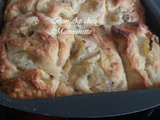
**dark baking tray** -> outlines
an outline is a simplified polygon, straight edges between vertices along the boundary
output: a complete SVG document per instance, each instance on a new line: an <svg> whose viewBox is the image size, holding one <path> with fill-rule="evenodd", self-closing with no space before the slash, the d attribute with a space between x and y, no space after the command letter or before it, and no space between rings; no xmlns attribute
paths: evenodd
<svg viewBox="0 0 160 120"><path fill-rule="evenodd" d="M88 95L72 96L67 97L51 98L47 99L31 100L23 100L12 98L6 95L2 94L0 94L0 104L6 107L22 111L44 115L60 117L71 118L89 118L106 117L110 117L124 115L142 111L156 107L160 105L160 97L159 92L160 94L160 89L154 89L150 90L141 90L137 91L119 92L112 93L92 94Z"/></svg>
<svg viewBox="0 0 160 120"><path fill-rule="evenodd" d="M48 116L52 116L70 118L91 118L108 117L124 115L138 112L153 108L160 105L160 89L158 88L156 89L143 90L131 91L121 92L103 93L97 94L81 95L64 97L33 100L23 100L12 98L2 93L0 93L0 105L1 105L7 108L22 111L29 113L31 113ZM160 1L158 0L142 0L142 2L146 10L147 23L152 31L159 35L160 27Z"/></svg>
<svg viewBox="0 0 160 120"><path fill-rule="evenodd" d="M156 32L154 33L160 37L160 0L141 0L141 1L143 5L146 9L146 13L147 23L150 29L154 32Z"/></svg>

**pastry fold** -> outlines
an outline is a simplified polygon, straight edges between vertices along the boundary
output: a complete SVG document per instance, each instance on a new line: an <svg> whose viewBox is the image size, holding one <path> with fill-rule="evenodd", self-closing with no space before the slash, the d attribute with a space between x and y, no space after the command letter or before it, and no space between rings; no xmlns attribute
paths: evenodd
<svg viewBox="0 0 160 120"><path fill-rule="evenodd" d="M8 0L4 15L4 27L0 36L0 91L12 97L23 99L34 99L54 97L83 94L121 91L160 87L160 63L159 42L158 38L150 32L145 24L144 8L142 6L139 0Z"/></svg>
<svg viewBox="0 0 160 120"><path fill-rule="evenodd" d="M149 31L147 26L143 24L135 22L136 23L126 23L119 26L112 26L111 30L112 36L116 43L117 43L118 49L119 52L123 62L127 77L128 85L129 90L134 90L138 89L151 88L159 87L160 85L160 52L159 54L160 50L159 42L158 38Z"/></svg>

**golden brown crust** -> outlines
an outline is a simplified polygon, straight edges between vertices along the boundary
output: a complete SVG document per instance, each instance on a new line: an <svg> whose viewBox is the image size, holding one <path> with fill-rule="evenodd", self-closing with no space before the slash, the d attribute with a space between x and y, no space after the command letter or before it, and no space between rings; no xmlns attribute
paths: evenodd
<svg viewBox="0 0 160 120"><path fill-rule="evenodd" d="M151 88L157 86L159 86L160 80L159 78L156 78L160 75L159 70L160 64L158 63L159 61L160 60L156 59L156 63L152 61L148 60L148 54L152 54L152 58L156 58L156 54L151 51L157 52L158 55L158 51L157 47L159 47L156 42L155 44L155 48L156 50L154 51L154 49L150 51L145 49L145 47L149 47L149 42L147 45L147 41L151 38L148 38L147 33L149 32L146 26L142 24L138 23L127 23L120 26L115 27L114 25L112 28L112 35L114 39L118 44L118 49L120 52L125 68L127 74L127 78L130 91L131 90L136 89ZM147 71L149 64L152 65L150 64L154 65L152 67L153 71L156 71L155 75L151 77L150 76L151 73ZM144 45L145 42L145 46ZM147 51L147 55L146 53ZM158 66L158 70L157 68Z"/></svg>
<svg viewBox="0 0 160 120"><path fill-rule="evenodd" d="M77 16L78 18L83 20L89 18L89 16L92 20L94 18L98 20L98 23L101 23L105 21L108 24L118 24L122 22L137 22L135 21L145 22L144 15L144 10L140 2L140 0L94 0L87 1L89 0L74 0L76 1L68 0L67 1L63 0L58 1L56 0L47 0L49 1L43 0L17 0L16 2L12 2L8 5L6 10L5 13L5 21L9 21L13 19L16 16L30 12L40 12L52 18L55 17L59 16L63 18L66 18L72 21L75 18L72 16ZM91 12L92 14L89 13ZM107 21L105 20L108 19Z"/></svg>
<svg viewBox="0 0 160 120"><path fill-rule="evenodd" d="M120 51L122 55L121 54L122 59L126 59L124 61L124 66L126 63L126 72L129 72L130 74L127 74L128 79L127 77L129 88L129 90L138 89L144 89L145 87L145 79L147 74L146 73L144 77L143 75L143 71L139 71L138 69L140 68L141 63L138 62L140 62L136 56L135 55L135 47L133 39L133 36L131 32L123 30L124 29L120 29L114 26L112 28L112 33L113 37L117 43L118 42L120 44L119 51ZM130 76L131 74L131 73L137 74L133 76ZM122 57L125 56L125 58Z"/></svg>
<svg viewBox="0 0 160 120"><path fill-rule="evenodd" d="M121 60L119 60L119 55L118 57L117 51L113 42L110 35L105 33L105 31L104 26L100 26L97 30L90 35L90 39L94 39L101 47L106 52L105 54L107 55L111 65L109 66L112 68L109 68L109 72L115 76L118 77L122 75L124 71L123 72L123 68L121 64ZM104 69L107 69L108 67L103 66ZM105 63L107 61L103 60L105 61L101 61ZM115 56L113 55L116 54Z"/></svg>
<svg viewBox="0 0 160 120"><path fill-rule="evenodd" d="M30 99L43 98L72 95L105 92L122 91L136 89L140 89L156 87L160 86L159 78L160 72L159 60L156 56L159 47L156 43L152 34L148 29L147 26L140 23L145 23L144 10L139 0L9 0L4 17L6 23L0 39L0 87L1 91L13 97L23 99ZM86 30L86 29L92 32L89 34L74 34L72 33L62 34L63 32L81 30ZM67 23L53 23L56 18L61 16L62 20L67 20ZM74 24L72 20L82 20L82 24ZM93 21L96 23L89 23ZM53 32L58 31L57 34ZM85 23L86 19L88 23Z"/></svg>
<svg viewBox="0 0 160 120"><path fill-rule="evenodd" d="M135 10L134 14L138 14L139 18L139 22L142 23L146 23L145 14L145 10L142 5L140 0L135 0L136 4L135 6Z"/></svg>
<svg viewBox="0 0 160 120"><path fill-rule="evenodd" d="M2 82L6 81L6 83L9 81L14 82L14 78L19 78L20 75L24 72L31 69L41 69L45 71L47 75L48 74L54 77L54 79L58 80L59 75L61 74L62 68L65 64L66 61L70 55L70 51L72 44L74 41L74 36L71 34L59 34L55 35L51 33L52 29L56 28L58 26L53 26L49 18L40 13L30 13L28 14L15 17L12 21L8 22L3 30L3 34L1 35L0 48L1 48L0 55L0 60L1 58L0 65L0 80L1 84ZM63 27L67 30L68 30L70 26L68 24L67 26L63 25ZM34 95L29 98L29 96L28 95L28 99L33 99ZM44 95L42 98L45 97L45 91L42 90ZM58 87L58 81L56 86ZM26 99L25 95L23 99ZM38 86L42 87L44 86L40 86L41 84ZM17 98L23 98L21 97L23 96L19 97ZM40 98L38 97L34 96L36 97L34 98ZM32 90L29 91L32 92ZM15 94L14 91L13 94Z"/></svg>
<svg viewBox="0 0 160 120"><path fill-rule="evenodd" d="M46 0L48 1L44 0L18 0L14 2L11 2L7 7L5 11L5 21L9 21L13 19L15 17L20 15L25 14L29 12L39 12L45 14L50 17L55 17L60 16L60 14L67 16L68 18L72 16L74 11L73 9L75 9L75 12L77 8L72 8L71 6L65 5L67 4L61 1L51 0ZM77 3L76 1L76 4L80 4L81 2L82 1L78 1ZM71 1L69 2L73 2L75 1Z"/></svg>
<svg viewBox="0 0 160 120"><path fill-rule="evenodd" d="M5 42L3 42L3 38L1 36L0 47L0 83L5 80L10 78L15 74L16 68L13 66L11 64L8 60L7 57L6 49L7 49L5 46Z"/></svg>
<svg viewBox="0 0 160 120"><path fill-rule="evenodd" d="M31 69L22 73L22 75L15 79L12 79L8 81L3 83L4 88L1 88L1 91L5 93L10 95L12 97L23 99L28 99L43 98L54 97L55 95L55 91L57 86L55 80L51 77L49 77L43 73L44 72L39 69ZM51 82L46 82L49 81Z"/></svg>
<svg viewBox="0 0 160 120"><path fill-rule="evenodd" d="M118 91L122 91L127 90L127 85L126 78L121 59L120 58L115 47L110 35L106 34L104 26L100 26L97 28L90 28L91 31L92 29L92 33L88 35L77 35L75 38L77 42L72 47L70 59L69 59L67 64L63 70L63 74L65 79L61 79L61 82L58 89L56 93L56 96L64 96L78 94L77 91L81 91L79 92L85 94L94 93L105 92ZM66 76L65 77L65 72L67 72Z"/></svg>
<svg viewBox="0 0 160 120"><path fill-rule="evenodd" d="M52 30L55 26L52 25L51 21L47 20L50 19L46 17L40 13L32 13L24 16L20 16L16 17L9 23L6 26L3 33L5 37L5 43L9 50L8 55L18 54L22 52L29 54L29 57L35 66L40 67L45 69L45 71L55 76L60 73L61 69L65 63L70 53L71 46L74 39L72 34L64 35L62 34L58 35L58 38L53 37ZM14 60L13 59L9 57L8 59L15 64ZM57 66L57 62L59 62L59 66ZM34 63L35 60L38 63ZM13 48L15 50L10 50ZM24 25L21 24L23 23ZM42 65L37 65L40 64Z"/></svg>
<svg viewBox="0 0 160 120"><path fill-rule="evenodd" d="M112 15L111 19L112 17L111 21L115 22L117 21L121 22L119 21L123 20L123 22L138 22L145 23L145 18L144 20L145 16L144 13L145 13L143 8L139 0L112 0L110 1L106 0L106 4L107 2L106 7L108 12L113 13L115 14L115 17L113 17L114 15ZM111 4L107 4L111 2L113 4L109 5ZM111 25L116 25L115 23ZM117 13L118 10L118 15ZM115 20L118 19L120 20ZM116 23L119 24L118 22Z"/></svg>

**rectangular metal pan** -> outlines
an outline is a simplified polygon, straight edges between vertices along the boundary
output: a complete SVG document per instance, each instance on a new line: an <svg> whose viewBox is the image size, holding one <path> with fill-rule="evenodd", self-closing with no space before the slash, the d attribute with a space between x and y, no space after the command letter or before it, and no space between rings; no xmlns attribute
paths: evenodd
<svg viewBox="0 0 160 120"><path fill-rule="evenodd" d="M144 90L130 91L123 92L105 93L98 94L82 95L65 97L53 98L34 100L23 100L12 98L8 96L1 93L0 94L0 105L4 106L4 107L13 109L41 115L52 116L62 117L69 118L90 118L107 117L124 115L133 113L138 112L152 108L160 105L160 88L155 89ZM158 0L143 0L141 1L145 8L146 9L146 13L147 23L152 31L156 33L158 35L160 35L160 1ZM0 15L1 19L2 21L2 14ZM3 22L1 21L1 27ZM0 3L1 6L3 4L1 3Z"/></svg>

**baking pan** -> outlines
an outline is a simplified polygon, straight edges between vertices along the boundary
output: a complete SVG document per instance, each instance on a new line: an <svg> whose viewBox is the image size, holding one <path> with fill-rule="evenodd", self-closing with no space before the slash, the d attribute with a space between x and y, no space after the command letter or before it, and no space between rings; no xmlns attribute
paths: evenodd
<svg viewBox="0 0 160 120"><path fill-rule="evenodd" d="M7 108L25 112L30 113L48 116L62 117L69 118L93 118L110 117L124 115L138 112L142 111L156 107L160 105L160 88L145 90L129 91L121 92L101 93L97 94L81 95L63 97L53 98L44 99L32 100L23 100L12 98L2 93L0 93L0 105L1 105ZM159 35L160 23L160 1L158 0L142 0L142 3L146 9L147 24L149 25L150 29L158 35Z"/></svg>
<svg viewBox="0 0 160 120"><path fill-rule="evenodd" d="M147 24L152 31L154 33L160 37L160 0L141 0L141 2L146 9L145 8L146 12Z"/></svg>
<svg viewBox="0 0 160 120"><path fill-rule="evenodd" d="M53 116L57 117L74 118L91 118L106 117L110 117L124 115L142 111L156 107L160 105L160 89L153 89L149 90L130 91L122 92L106 93L94 94L86 95L82 95L63 97L52 98L35 100L23 100L12 98L6 95L2 94L0 94L0 104L3 106L14 109L31 113L34 113L42 115Z"/></svg>

